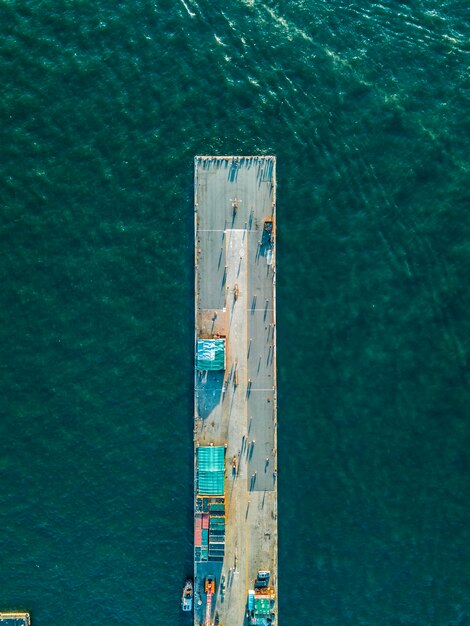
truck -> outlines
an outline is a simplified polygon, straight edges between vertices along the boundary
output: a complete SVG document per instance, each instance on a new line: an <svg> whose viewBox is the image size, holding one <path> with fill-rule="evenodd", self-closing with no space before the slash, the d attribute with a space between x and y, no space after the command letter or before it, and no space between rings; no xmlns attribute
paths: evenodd
<svg viewBox="0 0 470 626"><path fill-rule="evenodd" d="M264 221L263 227L262 242L263 245L270 245L272 240L273 223L273 219L271 218L266 218Z"/></svg>
<svg viewBox="0 0 470 626"><path fill-rule="evenodd" d="M265 588L268 586L270 578L270 572L267 570L259 570L254 585L255 589L258 588L258 589Z"/></svg>

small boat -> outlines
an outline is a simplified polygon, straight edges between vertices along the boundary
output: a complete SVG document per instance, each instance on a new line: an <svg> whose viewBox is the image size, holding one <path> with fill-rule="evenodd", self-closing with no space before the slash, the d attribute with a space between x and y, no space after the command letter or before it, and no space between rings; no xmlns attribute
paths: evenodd
<svg viewBox="0 0 470 626"><path fill-rule="evenodd" d="M191 611L193 602L193 585L192 581L188 579L186 582L183 590L181 606L183 611Z"/></svg>

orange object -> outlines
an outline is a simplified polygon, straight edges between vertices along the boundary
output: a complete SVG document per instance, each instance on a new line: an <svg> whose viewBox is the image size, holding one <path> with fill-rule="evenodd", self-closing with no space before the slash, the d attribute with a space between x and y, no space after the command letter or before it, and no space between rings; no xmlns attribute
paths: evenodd
<svg viewBox="0 0 470 626"><path fill-rule="evenodd" d="M206 605L206 612L204 626L210 626L211 610L212 600L212 596L215 592L215 577L211 575L208 575L205 580Z"/></svg>

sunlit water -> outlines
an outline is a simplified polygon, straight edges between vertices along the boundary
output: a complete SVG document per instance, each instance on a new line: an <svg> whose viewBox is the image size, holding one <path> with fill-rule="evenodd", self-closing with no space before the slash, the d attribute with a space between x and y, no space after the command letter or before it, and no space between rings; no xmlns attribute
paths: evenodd
<svg viewBox="0 0 470 626"><path fill-rule="evenodd" d="M1 286L0 327L0 609L31 609L34 626L70 626L192 623L178 608L182 584L192 569L192 381L193 348L192 159L195 154L276 154L278 158L278 346L279 388L280 624L316 626L470 625L469 414L469 315L470 235L468 207L468 103L469 15L466 3L446 2L235 1L229 3L182 0L59 3L5 0L0 3L0 186Z"/></svg>

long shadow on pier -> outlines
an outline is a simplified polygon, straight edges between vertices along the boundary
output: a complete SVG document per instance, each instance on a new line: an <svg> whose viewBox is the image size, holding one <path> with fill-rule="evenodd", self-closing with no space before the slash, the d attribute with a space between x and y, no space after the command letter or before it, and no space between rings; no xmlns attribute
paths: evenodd
<svg viewBox="0 0 470 626"><path fill-rule="evenodd" d="M196 379L197 406L196 407L198 416L203 419L205 419L210 416L215 407L220 404L222 397L222 391L224 380L224 371L216 371L212 372L199 372Z"/></svg>
<svg viewBox="0 0 470 626"><path fill-rule="evenodd" d="M270 235L263 230L261 234L261 238L260 239L256 256L256 260L259 260L260 257L267 257L268 254L273 248L271 241Z"/></svg>

